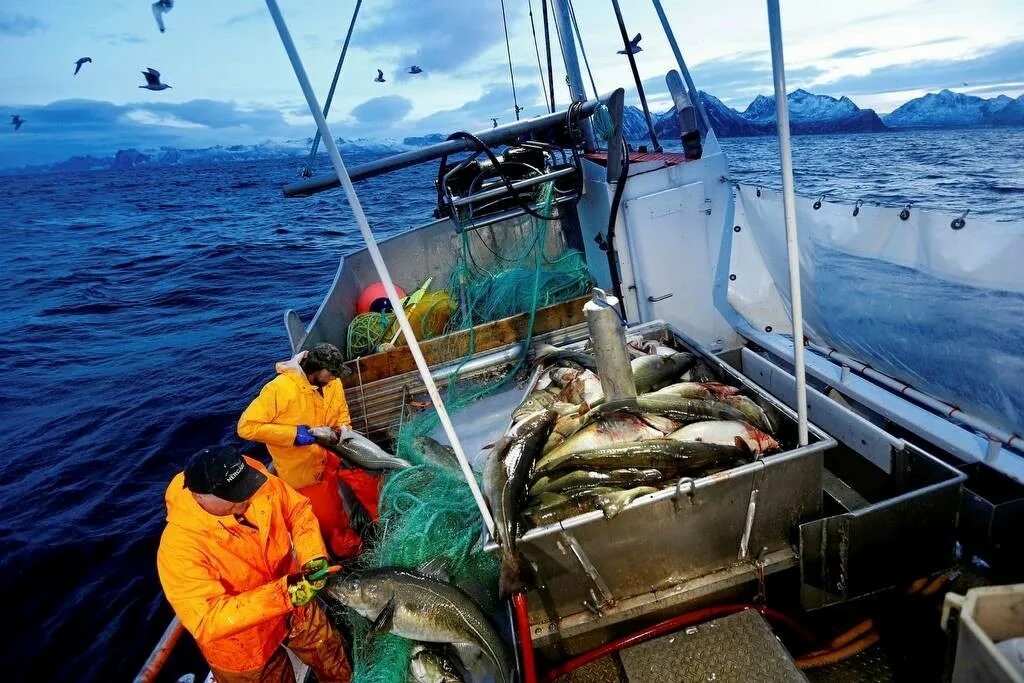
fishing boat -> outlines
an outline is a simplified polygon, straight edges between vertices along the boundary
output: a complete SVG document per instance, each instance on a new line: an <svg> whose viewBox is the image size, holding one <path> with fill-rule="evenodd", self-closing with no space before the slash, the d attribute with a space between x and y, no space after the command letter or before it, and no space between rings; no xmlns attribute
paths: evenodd
<svg viewBox="0 0 1024 683"><path fill-rule="evenodd" d="M924 681L951 670L952 680L1023 680L992 643L1024 635L1022 588L1000 586L1021 580L1024 563L1024 465L1018 359L999 335L967 334L974 319L959 316L990 294L1019 299L1024 283L1014 261L1024 245L1024 225L932 211L799 196L794 191L778 1L768 1L780 149L781 190L736 183L659 0L652 0L679 67L665 76L679 119L680 139L667 150L658 140L649 116L651 146L635 150L622 138L623 89L604 97L587 93L577 54L585 54L569 0L551 0L552 18L566 69L571 103L564 109L471 134L457 131L445 141L346 170L276 3L267 2L334 167L330 173L308 173L283 189L288 202L343 186L367 247L343 258L322 304L309 322L290 310L283 316L291 352L328 341L351 351L359 295L381 282L392 312L385 331L348 362L354 372L344 380L354 427L388 448L404 421L418 409L438 412L437 438L452 447L489 537L488 551L500 552L493 511L476 480L488 447L510 428L512 413L542 379L537 370L450 414L440 390L456 380L507 378L539 342L570 352L594 345L601 381L626 369L597 343L596 320L627 338L693 355L714 377L778 413L781 450L701 476L683 476L626 504L612 519L598 509L533 527L516 539L536 579L512 600L508 621L521 680L847 680L859 674L896 681L915 669ZM535 282L528 309L432 335L410 325L419 305L395 288L456 282L451 273L469 252L480 269L496 269L512 251L537 257L578 252L588 275L586 286L539 305ZM354 182L413 165L438 163L436 219L378 243L362 213ZM136 680L152 680L182 630L173 623ZM942 618L949 640L934 648L939 615L930 599L952 588L971 588L968 599L949 592ZM455 284L445 297L449 309L466 309L470 297ZM628 36L617 1L612 3L627 54ZM888 604L907 617L895 628Z"/></svg>

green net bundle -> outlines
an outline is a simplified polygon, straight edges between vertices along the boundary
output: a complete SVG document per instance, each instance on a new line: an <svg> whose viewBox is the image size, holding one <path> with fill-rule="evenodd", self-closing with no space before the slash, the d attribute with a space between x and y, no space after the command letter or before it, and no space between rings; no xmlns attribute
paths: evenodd
<svg viewBox="0 0 1024 683"><path fill-rule="evenodd" d="M474 598L489 596L490 604L480 604L487 613L500 609L496 597L500 563L496 555L483 552L481 516L463 475L427 462L415 446L415 437L433 434L440 423L437 413L429 409L404 422L395 442L395 454L415 464L411 468L389 474L381 492L377 542L359 558L363 568L415 568L441 555L447 560L447 572L456 586L475 585ZM468 232L463 233L463 252L453 272L449 292L461 294L459 309L449 328L463 328L525 312L530 312L524 344L530 345L536 309L585 293L591 280L581 253L567 251L551 256L544 254L550 222L535 219L520 248L493 261L493 267L481 267L470 248ZM344 613L353 635L354 680L370 683L406 683L412 641L387 633L363 643L370 622L350 612ZM444 402L451 415L480 397L495 391L516 376L526 358L526 353L496 380L453 380L448 387ZM552 210L553 188L549 182L542 190L540 212L547 216ZM473 355L472 333L466 361Z"/></svg>

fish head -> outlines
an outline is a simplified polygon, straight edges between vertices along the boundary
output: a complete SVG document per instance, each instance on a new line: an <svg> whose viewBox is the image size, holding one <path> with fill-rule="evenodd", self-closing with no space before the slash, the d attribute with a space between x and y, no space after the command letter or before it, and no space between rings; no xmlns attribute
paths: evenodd
<svg viewBox="0 0 1024 683"><path fill-rule="evenodd" d="M375 579L371 577L350 576L329 582L325 590L328 595L344 605L351 608L364 617L375 618L391 598L393 592L386 582Z"/></svg>

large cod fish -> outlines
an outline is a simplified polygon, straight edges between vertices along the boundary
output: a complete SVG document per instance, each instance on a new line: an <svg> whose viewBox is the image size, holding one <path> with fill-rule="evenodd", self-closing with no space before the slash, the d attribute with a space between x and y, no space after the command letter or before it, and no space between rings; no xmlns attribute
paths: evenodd
<svg viewBox="0 0 1024 683"><path fill-rule="evenodd" d="M523 560L516 547L516 539L518 528L518 507L522 499L530 470L553 426L556 414L547 409L528 416L516 423L492 448L487 458L483 475L483 490L493 516L500 547L502 565L499 587L499 594L503 599L523 589Z"/></svg>

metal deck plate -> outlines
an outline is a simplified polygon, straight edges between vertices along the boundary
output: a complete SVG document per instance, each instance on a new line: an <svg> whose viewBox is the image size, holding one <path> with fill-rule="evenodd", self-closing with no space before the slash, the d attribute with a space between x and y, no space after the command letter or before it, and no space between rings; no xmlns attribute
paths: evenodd
<svg viewBox="0 0 1024 683"><path fill-rule="evenodd" d="M641 644L621 652L620 657L630 683L704 682L708 681L746 683L751 681L806 682L806 678L795 665L790 655L778 640L760 614L752 610L746 610Z"/></svg>
<svg viewBox="0 0 1024 683"><path fill-rule="evenodd" d="M881 646L876 644L852 657L834 665L808 670L807 675L812 683L887 683L893 680L893 676L888 659Z"/></svg>

